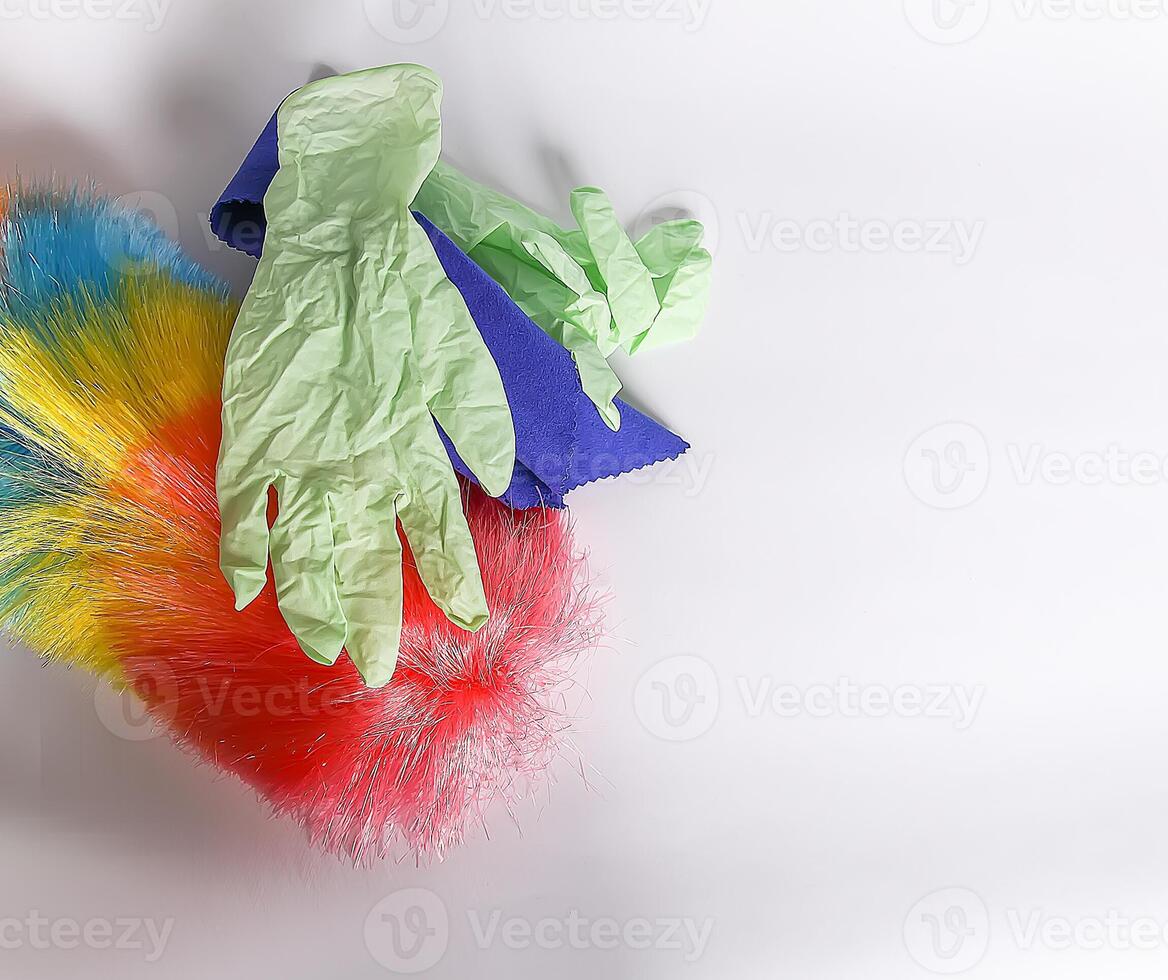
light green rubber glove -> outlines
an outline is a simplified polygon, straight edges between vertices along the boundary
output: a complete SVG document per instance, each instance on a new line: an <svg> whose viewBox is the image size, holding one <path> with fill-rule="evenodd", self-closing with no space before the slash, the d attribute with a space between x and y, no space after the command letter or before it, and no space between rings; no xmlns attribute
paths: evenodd
<svg viewBox="0 0 1168 980"><path fill-rule="evenodd" d="M572 352L585 392L611 429L619 428L619 412L613 401L622 386L606 360L617 348L631 353L694 336L704 315L709 293L711 257L701 245L702 225L694 220L671 221L656 226L635 244L629 240L605 194L596 188L578 188L569 199L578 227L568 231L523 205L473 181L440 161L422 186L414 204L509 292L518 305L545 331Z"/></svg>
<svg viewBox="0 0 1168 980"><path fill-rule="evenodd" d="M456 287L448 280L425 233L410 214L409 204L440 153L440 81L423 67L403 65L323 79L289 96L278 112L279 169L264 199L268 226L262 258L231 335L225 364L222 442L216 481L222 524L221 567L242 609L264 588L269 548L280 610L306 655L332 665L345 647L369 687L383 686L393 674L401 632L402 554L396 524L399 518L423 581L436 604L459 626L477 631L488 615L475 549L462 509L459 486L434 422L436 418L488 493L498 496L509 486L516 456L513 424L498 370ZM265 512L269 487L276 488L279 512L270 535Z"/></svg>

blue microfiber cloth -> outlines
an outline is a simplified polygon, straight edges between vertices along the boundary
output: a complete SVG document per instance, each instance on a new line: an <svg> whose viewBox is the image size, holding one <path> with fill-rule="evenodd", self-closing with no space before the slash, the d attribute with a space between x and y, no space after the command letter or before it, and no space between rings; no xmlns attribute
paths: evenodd
<svg viewBox="0 0 1168 980"><path fill-rule="evenodd" d="M621 421L620 431L609 430L584 392L572 356L525 315L508 294L426 217L414 211L414 217L426 231L447 274L461 294L498 366L515 425L517 461L512 483L501 499L511 508L522 509L539 506L563 507L567 492L592 481L621 474L682 455L690 445L658 423L617 398ZM213 232L225 243L257 258L261 252L265 227L263 197L278 168L276 118L274 114L209 215ZM442 436L456 471L475 480L443 432Z"/></svg>

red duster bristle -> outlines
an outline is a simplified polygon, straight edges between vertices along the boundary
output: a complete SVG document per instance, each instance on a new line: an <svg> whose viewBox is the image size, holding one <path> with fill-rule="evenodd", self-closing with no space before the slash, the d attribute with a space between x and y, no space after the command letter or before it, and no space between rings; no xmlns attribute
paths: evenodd
<svg viewBox="0 0 1168 980"><path fill-rule="evenodd" d="M566 722L561 703L574 659L594 645L597 620L592 602L580 586L582 566L563 513L545 509L514 513L471 486L464 486L468 520L476 543L492 618L478 634L470 634L452 625L429 598L405 549L403 650L391 685L379 690L367 689L347 657L331 668L311 662L302 653L280 617L271 585L244 612L237 612L217 566L218 526L213 477L218 421L214 405L173 429L139 457L121 490L166 526L169 549L135 547L107 556L108 572L118 580L120 654L128 679L180 742L257 789L277 811L300 819L315 842L362 862L403 849L439 855L459 841L496 798L507 804L524 794L559 752Z"/></svg>

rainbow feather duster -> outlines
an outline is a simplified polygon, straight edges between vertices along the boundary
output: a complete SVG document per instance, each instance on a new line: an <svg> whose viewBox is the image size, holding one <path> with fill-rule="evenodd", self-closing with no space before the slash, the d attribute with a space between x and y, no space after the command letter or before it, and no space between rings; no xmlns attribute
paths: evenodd
<svg viewBox="0 0 1168 980"><path fill-rule="evenodd" d="M552 510L513 512L465 485L468 518L480 557L492 621L476 635L455 628L430 601L407 553L401 660L390 686L368 690L347 658L330 669L304 658L278 612L272 587L240 613L217 566L219 526L214 492L223 356L236 310L224 290L143 217L81 194L7 188L0 198L0 621L10 634L53 661L81 665L138 694L173 738L216 768L241 777L276 810L302 822L314 843L362 863L403 850L437 856L458 843L494 802L510 808L543 778L566 744L572 666L595 645L599 620L565 516Z"/></svg>

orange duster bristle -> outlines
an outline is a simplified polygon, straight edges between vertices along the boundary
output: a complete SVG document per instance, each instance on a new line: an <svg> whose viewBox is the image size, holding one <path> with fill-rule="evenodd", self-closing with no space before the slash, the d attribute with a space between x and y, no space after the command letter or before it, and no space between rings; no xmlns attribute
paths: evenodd
<svg viewBox="0 0 1168 980"><path fill-rule="evenodd" d="M240 613L218 567L219 526L214 487L223 352L235 311L221 290L134 217L81 198L15 194L0 234L6 248L0 307L0 608L7 630L50 658L83 664L138 692L176 741L251 785L278 811L300 820L319 845L363 862L402 848L435 855L458 843L495 800L508 807L542 776L565 742L567 693L575 660L594 645L598 621L564 515L553 511L513 512L466 484L464 496L490 608L490 623L475 635L454 627L431 602L406 551L402 650L397 672L387 688L367 689L347 658L330 669L306 659L279 615L272 586ZM105 261L110 254L136 256L134 263Z"/></svg>

